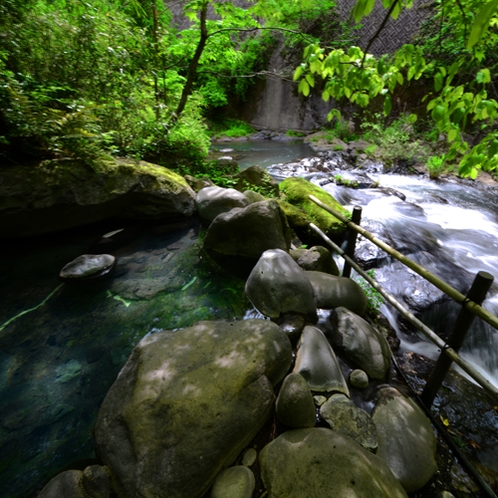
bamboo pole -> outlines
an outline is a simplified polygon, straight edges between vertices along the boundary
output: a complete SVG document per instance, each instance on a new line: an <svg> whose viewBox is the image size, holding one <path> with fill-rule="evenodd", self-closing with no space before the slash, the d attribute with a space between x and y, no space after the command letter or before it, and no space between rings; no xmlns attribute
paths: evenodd
<svg viewBox="0 0 498 498"><path fill-rule="evenodd" d="M314 224L310 222L310 228L316 232L324 241L330 247L344 258L359 275L360 275L374 288L405 318L428 338L432 342L438 347L484 389L490 394L498 399L498 389L464 359L460 357L456 351L450 347L437 335L429 328L409 311L376 281L362 269L350 258L345 253L342 249L333 242Z"/></svg>
<svg viewBox="0 0 498 498"><path fill-rule="evenodd" d="M387 253L408 267L431 283L446 294L492 326L493 328L498 329L498 319L497 317L474 302L467 299L467 297L420 265L388 245L366 230L349 220L344 216L331 208L312 195L308 197L318 205L344 223L350 228L353 229L382 249Z"/></svg>

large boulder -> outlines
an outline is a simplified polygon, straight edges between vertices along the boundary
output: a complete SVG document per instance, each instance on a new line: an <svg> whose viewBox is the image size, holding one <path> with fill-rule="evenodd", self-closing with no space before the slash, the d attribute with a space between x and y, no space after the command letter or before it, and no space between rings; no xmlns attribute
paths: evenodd
<svg viewBox="0 0 498 498"><path fill-rule="evenodd" d="M436 470L435 454L436 450L436 441L431 423L419 406L410 399L405 397L393 387L387 386L379 389L377 402L372 415L377 431L379 445L377 455L385 461L404 489L408 492L416 491L424 486L432 476Z"/></svg>
<svg viewBox="0 0 498 498"><path fill-rule="evenodd" d="M283 249L273 249L264 252L250 274L245 287L245 291L248 297L257 309L263 314L275 320L284 314L293 312L306 316L316 321L316 307L311 284L305 273L289 255Z"/></svg>
<svg viewBox="0 0 498 498"><path fill-rule="evenodd" d="M289 250L291 234L286 218L276 201L272 200L261 201L248 205L245 209L236 208L221 214L214 219L207 232L204 241L204 247L219 264L232 263L234 267L248 267L247 275L264 251L271 249Z"/></svg>
<svg viewBox="0 0 498 498"><path fill-rule="evenodd" d="M330 207L346 217L350 217L350 213L335 199L323 189L304 179L299 177L290 177L280 183L281 200L292 206L304 215L308 222L312 221L316 225L330 237L335 236L344 232L346 227L342 222L309 199L309 195L313 195ZM283 204L283 209L288 211L289 220L295 220L297 226L302 224L298 215L292 208L287 208Z"/></svg>
<svg viewBox="0 0 498 498"><path fill-rule="evenodd" d="M376 329L361 317L345 308L339 307L334 310L330 317L334 327L334 331L331 335L332 344L343 352L352 361L368 374L368 376L374 379L384 379L389 371L391 359L391 351L386 338Z"/></svg>
<svg viewBox="0 0 498 498"><path fill-rule="evenodd" d="M293 372L299 373L307 382L311 390L317 392L338 392L349 396L349 390L336 356L332 348L321 330L312 326L306 326L303 331L298 346L295 364Z"/></svg>
<svg viewBox="0 0 498 498"><path fill-rule="evenodd" d="M367 298L364 292L358 284L349 278L336 276L317 271L306 271L305 273L312 285L317 305L318 308L333 309L339 307L345 307L359 315L363 315L367 307Z"/></svg>
<svg viewBox="0 0 498 498"><path fill-rule="evenodd" d="M62 230L111 218L151 220L191 216L195 209L195 193L181 176L161 166L129 159L118 159L101 160L90 165L80 159L45 161L36 166L25 166L5 167L0 169L0 232L3 237L33 236Z"/></svg>
<svg viewBox="0 0 498 498"><path fill-rule="evenodd" d="M227 212L234 208L245 208L249 203L246 197L240 192L231 188L224 188L217 186L210 186L199 190L196 199L196 203L199 214L201 217L210 222L214 220L219 214Z"/></svg>
<svg viewBox="0 0 498 498"><path fill-rule="evenodd" d="M273 179L267 171L259 166L251 166L232 176L237 182L235 188L241 192L248 190L254 190L267 197L279 197L279 185L277 181Z"/></svg>
<svg viewBox="0 0 498 498"><path fill-rule="evenodd" d="M260 455L261 473L269 498L405 498L408 497L383 460L366 450L350 438L330 429L324 428L311 428L286 431L263 449Z"/></svg>
<svg viewBox="0 0 498 498"><path fill-rule="evenodd" d="M123 498L152 498L166 494L172 498L194 498L203 495L221 470L230 465L263 426L273 410L275 398L273 388L285 375L290 367L292 352L289 340L275 323L254 319L234 323L220 322L200 322L194 326L177 332L166 331L152 334L142 339L133 351L107 395L99 412L95 432L96 449L102 460L112 470L118 495Z"/></svg>

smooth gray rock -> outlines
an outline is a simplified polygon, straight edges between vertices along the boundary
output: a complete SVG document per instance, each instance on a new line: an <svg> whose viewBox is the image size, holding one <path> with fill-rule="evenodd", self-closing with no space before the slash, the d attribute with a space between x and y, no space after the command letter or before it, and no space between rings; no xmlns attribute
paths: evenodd
<svg viewBox="0 0 498 498"><path fill-rule="evenodd" d="M245 467L250 467L254 464L257 459L257 451L253 448L248 448L250 449L246 450L243 456L242 461L242 465L247 466Z"/></svg>
<svg viewBox="0 0 498 498"><path fill-rule="evenodd" d="M325 428L312 428L308 429L298 429L285 432L265 447L260 454L261 473L269 498L404 498L408 497L383 460L366 450L354 441L336 431Z"/></svg>
<svg viewBox="0 0 498 498"><path fill-rule="evenodd" d="M227 212L234 208L243 208L247 206L248 202L245 196L240 192L231 188L224 188L216 186L202 188L197 194L196 203L198 212L201 217L209 221L213 221L219 214Z"/></svg>
<svg viewBox="0 0 498 498"><path fill-rule="evenodd" d="M183 178L167 168L142 161L121 158L117 159L101 159L90 166L80 159L67 159L44 161L37 165L2 167L0 171L0 232L3 237L22 237L50 233L107 219L115 218L143 220L173 219L192 216L195 209L195 193Z"/></svg>
<svg viewBox="0 0 498 498"><path fill-rule="evenodd" d="M211 492L211 498L251 498L255 487L255 478L253 472L245 466L236 466L225 469L218 475L213 485Z"/></svg>
<svg viewBox="0 0 498 498"><path fill-rule="evenodd" d="M407 492L415 491L423 487L430 479L437 469L435 459L436 441L431 423L419 406L410 399L405 397L394 388L387 386L379 390L377 403L372 414L377 431L379 446L377 453L387 464L400 483Z"/></svg>
<svg viewBox="0 0 498 498"><path fill-rule="evenodd" d="M276 401L276 415L279 422L288 427L293 428L299 428L314 427L316 420L315 407L311 391L305 379L300 374L292 373L285 378Z"/></svg>
<svg viewBox="0 0 498 498"><path fill-rule="evenodd" d="M311 326L306 326L303 331L297 349L295 365L293 371L303 376L307 382L311 390L315 392L339 392L349 396L350 393L335 354L323 333L318 328Z"/></svg>
<svg viewBox="0 0 498 498"><path fill-rule="evenodd" d="M95 255L91 254L85 254L76 258L62 268L59 274L59 278L64 281L94 278L105 275L112 269L115 264L116 259L113 255L107 254L99 254Z"/></svg>
<svg viewBox="0 0 498 498"><path fill-rule="evenodd" d="M241 256L257 259L268 249L280 249L287 252L290 246L290 230L285 217L277 202L272 199L251 204L244 209L236 208L221 214L214 219L207 231L204 241L204 248L222 255L235 256ZM238 194L245 198L242 193Z"/></svg>
<svg viewBox="0 0 498 498"><path fill-rule="evenodd" d="M311 284L304 272L283 249L272 249L264 252L250 274L245 287L245 292L253 304L262 314L276 320L283 314L293 312L308 316L310 320L316 319L316 307Z"/></svg>
<svg viewBox="0 0 498 498"><path fill-rule="evenodd" d="M322 246L315 246L309 249L298 249L290 251L290 254L300 267L307 271L317 271L337 276L339 275L339 270L329 250Z"/></svg>
<svg viewBox="0 0 498 498"><path fill-rule="evenodd" d="M342 394L335 394L328 399L320 408L320 415L332 428L353 439L363 447L373 452L377 450L378 444L375 425L371 417L366 411L359 408L346 396Z"/></svg>
<svg viewBox="0 0 498 498"><path fill-rule="evenodd" d="M349 379L352 386L361 389L363 389L367 387L369 383L369 379L367 373L360 369L354 369L350 374Z"/></svg>
<svg viewBox="0 0 498 498"><path fill-rule="evenodd" d="M335 309L330 318L334 328L331 339L333 346L343 351L345 355L363 370L373 379L384 379L389 371L391 359L391 351L387 340L382 334L363 319L356 314L345 308L341 307Z"/></svg>
<svg viewBox="0 0 498 498"><path fill-rule="evenodd" d="M96 449L102 460L112 470L117 493L121 498L162 496L166 489L169 498L195 498L203 495L223 468L229 466L259 431L273 411L275 399L273 391L274 385L283 379L291 364L292 352L289 340L277 325L269 321L252 319L238 322L201 322L191 327L175 332L165 331L148 335L138 343L107 395L98 414L95 432Z"/></svg>
<svg viewBox="0 0 498 498"><path fill-rule="evenodd" d="M340 277L321 272L313 271L306 271L306 274L312 284L318 308L333 309L339 307L345 307L359 315L363 315L367 307L367 298L364 292L358 284L349 278Z"/></svg>

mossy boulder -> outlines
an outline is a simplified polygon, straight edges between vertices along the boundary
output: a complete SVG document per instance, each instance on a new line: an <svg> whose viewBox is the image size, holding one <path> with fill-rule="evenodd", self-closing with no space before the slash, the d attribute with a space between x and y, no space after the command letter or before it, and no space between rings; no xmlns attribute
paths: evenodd
<svg viewBox="0 0 498 498"><path fill-rule="evenodd" d="M202 321L191 327L174 332L164 331L145 336L134 349L103 402L96 422L95 435L96 449L103 462L111 469L117 494L121 498L151 497L192 498L203 496L222 469L231 465L240 453L261 429L273 412L275 403L274 388L285 376L291 364L292 352L290 341L278 325L266 320L249 319L236 322Z"/></svg>
<svg viewBox="0 0 498 498"><path fill-rule="evenodd" d="M0 170L0 234L4 237L34 236L58 231L112 218L139 220L166 220L191 216L195 209L195 193L183 178L169 169L150 163L128 159L101 159L90 164L78 159L45 161L35 166L25 166L5 167Z"/></svg>
<svg viewBox="0 0 498 498"><path fill-rule="evenodd" d="M346 228L344 224L335 217L317 205L309 199L309 195L313 195L321 201L344 216L350 218L350 213L333 197L324 190L308 181L299 177L292 177L284 180L280 185L280 193L281 207L288 218L291 228L307 228L311 221L330 237L336 236L344 232Z"/></svg>

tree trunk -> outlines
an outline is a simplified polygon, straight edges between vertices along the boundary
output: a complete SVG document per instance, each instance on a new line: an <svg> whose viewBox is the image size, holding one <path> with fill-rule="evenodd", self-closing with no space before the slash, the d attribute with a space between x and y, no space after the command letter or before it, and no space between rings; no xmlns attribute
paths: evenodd
<svg viewBox="0 0 498 498"><path fill-rule="evenodd" d="M208 5L206 1L200 12L200 38L193 58L189 65L186 82L178 105L173 115L171 122L174 125L183 111L187 102L188 97L191 93L193 84L196 74L198 64L206 44L208 37L208 33L206 23L207 9Z"/></svg>

